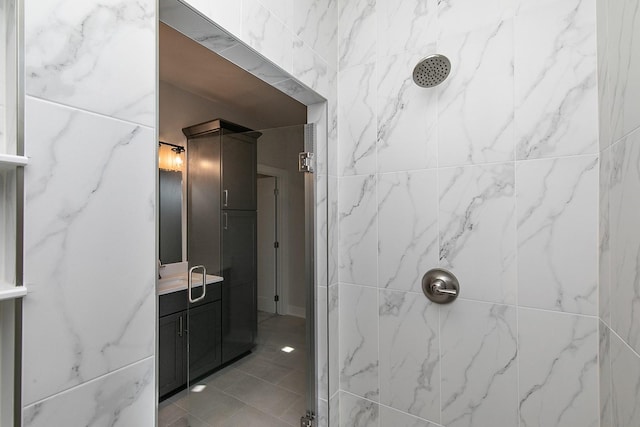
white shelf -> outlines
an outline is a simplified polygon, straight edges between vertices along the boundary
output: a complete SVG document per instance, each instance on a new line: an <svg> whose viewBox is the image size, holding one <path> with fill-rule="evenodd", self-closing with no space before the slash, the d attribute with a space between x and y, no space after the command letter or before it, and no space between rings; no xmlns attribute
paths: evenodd
<svg viewBox="0 0 640 427"><path fill-rule="evenodd" d="M25 296L27 293L27 288L24 286L16 286L11 284L0 282L0 301L19 298Z"/></svg>
<svg viewBox="0 0 640 427"><path fill-rule="evenodd" d="M0 170L9 170L19 166L24 166L28 163L28 159L26 156L22 156L6 154L0 154Z"/></svg>

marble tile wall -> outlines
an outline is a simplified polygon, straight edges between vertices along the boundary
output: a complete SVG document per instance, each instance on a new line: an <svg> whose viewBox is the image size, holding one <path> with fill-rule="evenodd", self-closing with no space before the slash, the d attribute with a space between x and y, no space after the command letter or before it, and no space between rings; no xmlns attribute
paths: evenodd
<svg viewBox="0 0 640 427"><path fill-rule="evenodd" d="M479 3L472 0L411 0L400 2L381 0L344 0L339 3L338 51L339 299L340 426L382 426L395 425L461 427L488 426L598 426L599 270L599 175L604 167L599 160L596 0L492 0ZM421 275L434 266L450 269L461 281L461 297L446 307L430 304L421 291ZM412 82L411 73L418 60L432 53L445 53L453 63L450 77L436 89L421 89ZM620 415L633 420L634 413Z"/></svg>
<svg viewBox="0 0 640 427"><path fill-rule="evenodd" d="M640 234L639 230L640 204L638 197L640 186L640 90L636 76L640 73L640 53L636 47L640 42L640 7L637 1L618 1L597 0L598 48L598 74L600 168L599 225L599 263L600 409L602 427L622 427L640 423L640 276L637 269L640 264Z"/></svg>
<svg viewBox="0 0 640 427"><path fill-rule="evenodd" d="M154 79L156 63L156 3L150 0L122 1L55 0L46 2L25 2L25 150L31 164L25 172L25 282L30 292L24 303L23 370L23 425L153 426L155 417L155 281L156 95Z"/></svg>

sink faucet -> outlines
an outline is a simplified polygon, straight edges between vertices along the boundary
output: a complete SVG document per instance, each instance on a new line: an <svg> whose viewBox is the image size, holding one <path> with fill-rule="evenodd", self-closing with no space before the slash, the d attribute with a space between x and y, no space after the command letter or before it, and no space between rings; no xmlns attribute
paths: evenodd
<svg viewBox="0 0 640 427"><path fill-rule="evenodd" d="M162 279L160 271L165 268L165 265L162 265L161 261L162 260L158 259L158 279Z"/></svg>

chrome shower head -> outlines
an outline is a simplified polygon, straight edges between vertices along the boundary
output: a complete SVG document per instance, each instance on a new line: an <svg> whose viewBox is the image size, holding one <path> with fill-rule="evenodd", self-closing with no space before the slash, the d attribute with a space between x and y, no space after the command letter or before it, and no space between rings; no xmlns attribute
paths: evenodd
<svg viewBox="0 0 640 427"><path fill-rule="evenodd" d="M413 71L413 79L416 84L421 87L433 87L443 82L449 75L451 68L451 63L446 56L438 54L434 54L422 59L415 67Z"/></svg>

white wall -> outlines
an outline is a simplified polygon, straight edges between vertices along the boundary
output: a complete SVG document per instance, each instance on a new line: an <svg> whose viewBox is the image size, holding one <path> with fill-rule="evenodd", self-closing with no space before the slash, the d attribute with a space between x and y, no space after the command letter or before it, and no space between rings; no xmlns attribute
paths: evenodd
<svg viewBox="0 0 640 427"><path fill-rule="evenodd" d="M598 152L595 0L553 0L541 2L344 0L339 7L338 163L339 181L339 235L340 425L491 426L589 426L598 425L598 347L597 246ZM461 297L446 307L430 304L421 292L421 275L434 266L448 268L460 279ZM453 71L445 83L435 89L420 89L411 80L412 69L419 59L436 52L449 56Z"/></svg>
<svg viewBox="0 0 640 427"><path fill-rule="evenodd" d="M637 1L619 1L598 0L598 75L600 118L599 122L601 159L600 168L600 276L599 288L600 348L599 366L601 427L620 427L640 424L640 293L640 277L638 273L640 246L640 198L640 89L638 78L640 71L640 9Z"/></svg>
<svg viewBox="0 0 640 427"><path fill-rule="evenodd" d="M288 301L290 312L300 314L304 313L305 305L305 279L304 275L305 261L304 257L305 251L303 237L305 232L304 189L304 175L298 172L297 156L304 148L304 131L303 126L295 126L264 131L258 142L258 163L264 165L286 170L289 176L288 191L288 197L280 199L281 203L286 204L288 209L288 217L287 226L288 240L281 243L281 248L286 247L288 271L286 271L289 289L288 296Z"/></svg>

